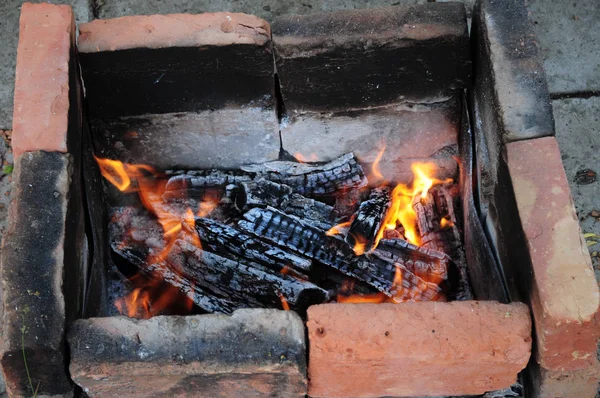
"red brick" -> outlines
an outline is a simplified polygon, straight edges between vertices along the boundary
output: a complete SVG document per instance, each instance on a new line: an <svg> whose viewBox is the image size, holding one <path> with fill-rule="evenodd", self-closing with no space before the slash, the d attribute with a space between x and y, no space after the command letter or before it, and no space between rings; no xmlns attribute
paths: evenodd
<svg viewBox="0 0 600 398"><path fill-rule="evenodd" d="M486 391L507 387L514 383L518 372L527 365L531 348L531 325L528 308L523 303L505 304L490 302L465 301L448 303L426 302L396 304L324 304L310 307L308 311L309 349L309 395L313 397L368 397L391 396L459 395L481 394Z"/></svg>
<svg viewBox="0 0 600 398"><path fill-rule="evenodd" d="M36 4L24 3L21 11L14 98L13 133L12 143L15 158L27 151L34 151L38 150L67 152L67 135L69 104L69 64L75 29L72 9L65 5Z"/></svg>
<svg viewBox="0 0 600 398"><path fill-rule="evenodd" d="M270 40L270 27L267 22L255 16L239 13L232 13L221 12L217 13L155 15L147 16L130 16L105 20L97 20L80 25L79 29L80 33L78 43L79 51L84 53L141 48L196 47L207 45L216 46L224 46L232 44L254 44L263 45Z"/></svg>
<svg viewBox="0 0 600 398"><path fill-rule="evenodd" d="M535 326L538 351L536 360L544 369L554 371L567 371L587 368L596 364L596 346L599 333L597 319L600 297L586 244L581 233L556 139L552 136L507 144L507 159L520 217L531 256L533 272L533 281L530 298Z"/></svg>

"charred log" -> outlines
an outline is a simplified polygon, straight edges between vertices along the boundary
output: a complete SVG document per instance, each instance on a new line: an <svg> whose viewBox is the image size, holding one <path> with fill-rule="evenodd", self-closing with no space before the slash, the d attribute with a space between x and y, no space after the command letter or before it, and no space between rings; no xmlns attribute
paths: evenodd
<svg viewBox="0 0 600 398"><path fill-rule="evenodd" d="M456 267L458 274L456 284L456 299L467 300L472 298L465 256L462 246L462 241L454 208L454 195L450 192L455 192L452 186L439 185L431 188L425 198L417 197L413 202L413 208L417 216L417 225L423 247L447 253Z"/></svg>
<svg viewBox="0 0 600 398"><path fill-rule="evenodd" d="M205 218L195 218L195 228L202 243L203 247L213 252L229 258L244 259L259 263L272 269L277 272L280 272L287 267L291 267L304 276L311 268L312 261L305 257L300 256L293 253L268 244L247 233L221 223Z"/></svg>
<svg viewBox="0 0 600 398"><path fill-rule="evenodd" d="M226 187L233 186L243 182L247 182L253 180L253 175L240 171L222 171L213 169L209 170L168 171L166 172L169 177L165 186L165 191L163 195L164 199L183 198L202 198L209 194L214 194L223 197L227 191Z"/></svg>
<svg viewBox="0 0 600 398"><path fill-rule="evenodd" d="M402 263L412 272L424 280L438 285L448 278L448 267L451 260L447 254L431 249L417 246L401 239L382 239L379 243L376 252L383 256Z"/></svg>
<svg viewBox="0 0 600 398"><path fill-rule="evenodd" d="M321 228L328 229L332 226L335 218L335 214L333 207L318 201L293 192L289 186L262 179L255 181L241 183L236 195L235 202L237 208L245 211L255 207L265 207L269 206L290 214L307 219Z"/></svg>
<svg viewBox="0 0 600 398"><path fill-rule="evenodd" d="M357 211L359 206L362 201L363 194L360 189L345 189L340 191L333 194L335 198L334 210L339 217L337 221L340 222L349 220L352 215Z"/></svg>
<svg viewBox="0 0 600 398"><path fill-rule="evenodd" d="M303 312L310 305L323 302L327 299L327 292L312 283L300 280L282 273L275 272L257 263L228 258L200 249L188 235L182 234L170 244L167 255L157 255L164 252L166 243L156 231L160 231L156 221L142 214L125 211L119 211L111 223L112 250L119 256L137 266L141 273L150 276L158 274L167 282L178 288L189 297L204 311L228 313L237 308L250 307L279 307L283 299L293 309ZM141 235L129 233L127 226L132 227L143 225L147 226ZM126 219L133 214L135 218Z"/></svg>
<svg viewBox="0 0 600 398"><path fill-rule="evenodd" d="M382 223L391 204L390 195L390 190L387 188L377 188L372 190L368 200L361 203L350 226L349 232L346 238L346 242L350 245L355 248L362 246L360 252L368 252L372 250Z"/></svg>
<svg viewBox="0 0 600 398"><path fill-rule="evenodd" d="M294 192L303 195L323 195L332 193L338 190L366 186L367 180L362 168L352 153L349 153L326 163L301 163L286 161L275 161L262 164L252 165L242 167L243 171L257 175L271 181L290 186Z"/></svg>
<svg viewBox="0 0 600 398"><path fill-rule="evenodd" d="M389 296L393 296L402 300L424 300L433 299L440 291L437 285L423 281L411 272L402 264L374 253L368 256L355 256L351 248L342 240L334 236L327 236L324 231L297 218L286 214L272 208L263 209L255 208L245 214L238 224L241 228L255 235L300 254L318 261L366 283Z"/></svg>

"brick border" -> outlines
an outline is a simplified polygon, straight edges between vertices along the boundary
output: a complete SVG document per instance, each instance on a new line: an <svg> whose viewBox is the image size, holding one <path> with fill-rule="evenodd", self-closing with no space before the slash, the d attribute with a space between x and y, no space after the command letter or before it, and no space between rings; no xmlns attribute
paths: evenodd
<svg viewBox="0 0 600 398"><path fill-rule="evenodd" d="M528 363L531 347L531 323L527 306L521 303L501 304L495 302L463 301L450 303L424 302L393 304L326 304L313 306L308 309L309 357L309 397L324 397L435 396L473 395L508 387L516 381L517 375Z"/></svg>

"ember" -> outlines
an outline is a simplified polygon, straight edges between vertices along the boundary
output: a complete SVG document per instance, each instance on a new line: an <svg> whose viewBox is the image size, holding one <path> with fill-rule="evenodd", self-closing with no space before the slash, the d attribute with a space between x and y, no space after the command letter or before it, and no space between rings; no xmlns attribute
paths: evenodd
<svg viewBox="0 0 600 398"><path fill-rule="evenodd" d="M113 207L110 227L111 245L116 262L128 264L138 270L133 279L150 281L114 302L119 311L128 316L145 318L160 314L185 300L190 311L230 313L236 309L247 307L269 307L295 310L302 314L309 305L330 301L357 303L369 303L442 300L462 297L456 291L456 271L465 265L452 202L457 197L451 180L435 180L432 164L413 164L414 180L409 184L398 184L392 189L379 170L384 146L371 167L372 183L380 184L370 190L362 167L351 152L327 163L307 162L307 158L296 155L303 162L279 161L242 167L238 170L196 170L159 172L148 166L127 164L108 159L96 159L106 180L125 194L137 193L143 207Z"/></svg>

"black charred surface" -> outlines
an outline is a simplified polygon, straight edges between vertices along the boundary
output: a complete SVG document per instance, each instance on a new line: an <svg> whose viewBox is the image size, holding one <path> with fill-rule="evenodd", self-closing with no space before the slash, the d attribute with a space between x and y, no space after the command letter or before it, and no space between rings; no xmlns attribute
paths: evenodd
<svg viewBox="0 0 600 398"><path fill-rule="evenodd" d="M255 208L246 213L243 218L238 224L241 228L281 246L318 261L366 283L389 296L395 295L402 298L411 299L430 299L436 296L440 289L436 285L427 283L413 274L401 264L395 262L375 254L367 256L356 256L350 247L342 240L333 236L327 236L323 230L304 222L299 219L271 208L263 209ZM393 283L396 276L396 266L402 271L402 281L398 284Z"/></svg>
<svg viewBox="0 0 600 398"><path fill-rule="evenodd" d="M292 192L292 189L286 185L277 183L263 179L250 182L242 182L237 192L235 202L238 209L246 211L254 207L265 207L269 206L290 214L306 219L320 227L326 229L331 228L335 219L335 212L333 207L319 201Z"/></svg>
<svg viewBox="0 0 600 398"><path fill-rule="evenodd" d="M391 203L389 188L377 188L372 190L368 200L361 203L350 227L348 234L345 241L353 247L358 244L365 244L364 251L370 251L373 247L377 236Z"/></svg>
<svg viewBox="0 0 600 398"><path fill-rule="evenodd" d="M86 95L92 118L180 112L189 112L220 109L229 106L243 106L252 102L267 108L274 107L274 73L269 43L261 47L242 44L236 45L180 48L176 47L156 49L143 48L87 53L80 53L79 57L86 89Z"/></svg>
<svg viewBox="0 0 600 398"><path fill-rule="evenodd" d="M362 168L351 152L326 163L302 163L287 161L277 161L241 167L244 171L254 173L259 177L291 187L294 192L303 195L321 195L330 194L339 190L367 186L367 179Z"/></svg>
<svg viewBox="0 0 600 398"><path fill-rule="evenodd" d="M291 15L277 18L273 24L273 42L282 95L288 110L293 111L317 110L344 110L350 108L361 108L409 100L416 101L447 96L470 85L471 65L465 7L458 3L426 4L362 10L353 10L306 15Z"/></svg>

